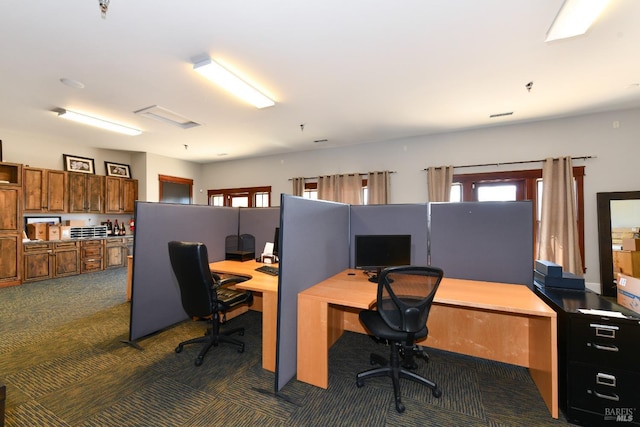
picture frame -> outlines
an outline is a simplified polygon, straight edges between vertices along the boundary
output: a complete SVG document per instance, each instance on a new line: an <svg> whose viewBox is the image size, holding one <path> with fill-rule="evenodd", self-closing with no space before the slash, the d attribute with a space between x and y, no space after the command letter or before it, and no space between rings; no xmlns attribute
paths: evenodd
<svg viewBox="0 0 640 427"><path fill-rule="evenodd" d="M131 178L131 173L130 166L126 164L115 163L113 162L105 161L106 176L120 177L125 178Z"/></svg>
<svg viewBox="0 0 640 427"><path fill-rule="evenodd" d="M76 172L90 174L95 174L95 164L94 159L77 156L73 155L63 154L64 170L71 172Z"/></svg>

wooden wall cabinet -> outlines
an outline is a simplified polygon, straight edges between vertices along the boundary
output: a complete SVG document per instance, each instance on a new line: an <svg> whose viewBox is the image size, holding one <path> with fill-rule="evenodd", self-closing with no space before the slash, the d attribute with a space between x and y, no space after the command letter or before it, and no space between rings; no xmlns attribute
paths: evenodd
<svg viewBox="0 0 640 427"><path fill-rule="evenodd" d="M67 173L63 171L43 169L39 168L23 167L23 200L24 204L23 211L30 213L62 213L67 212L67 191L68 193Z"/></svg>
<svg viewBox="0 0 640 427"><path fill-rule="evenodd" d="M22 282L22 235L23 231L22 224L22 164L0 163L0 287L18 285Z"/></svg>
<svg viewBox="0 0 640 427"><path fill-rule="evenodd" d="M87 240L81 242L81 273L97 271L100 271L104 269L104 264L103 249L104 245L103 240Z"/></svg>
<svg viewBox="0 0 640 427"><path fill-rule="evenodd" d="M104 210L104 177L98 175L68 172L68 193L69 213L102 213Z"/></svg>
<svg viewBox="0 0 640 427"><path fill-rule="evenodd" d="M138 195L138 180L115 177L105 177L105 198L106 200L105 213L121 214L128 213L134 213L136 200Z"/></svg>

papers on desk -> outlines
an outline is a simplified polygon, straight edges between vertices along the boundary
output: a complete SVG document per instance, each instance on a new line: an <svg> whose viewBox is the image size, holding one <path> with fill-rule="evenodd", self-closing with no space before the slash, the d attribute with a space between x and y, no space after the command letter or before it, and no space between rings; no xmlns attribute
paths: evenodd
<svg viewBox="0 0 640 427"><path fill-rule="evenodd" d="M606 310L588 309L578 309L578 312L585 314L589 314L593 315L611 317L622 318L626 318L626 316L619 312L610 311Z"/></svg>

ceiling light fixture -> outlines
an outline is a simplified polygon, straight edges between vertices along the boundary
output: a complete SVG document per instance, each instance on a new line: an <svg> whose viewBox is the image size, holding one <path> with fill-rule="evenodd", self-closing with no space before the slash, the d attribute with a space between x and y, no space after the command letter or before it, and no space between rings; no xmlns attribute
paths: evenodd
<svg viewBox="0 0 640 427"><path fill-rule="evenodd" d="M275 102L241 79L211 59L206 59L194 64L193 69L213 82L220 86L229 92L260 109L275 105Z"/></svg>
<svg viewBox="0 0 640 427"><path fill-rule="evenodd" d="M572 37L584 34L608 4L610 0L565 0L559 12L547 33L546 42Z"/></svg>
<svg viewBox="0 0 640 427"><path fill-rule="evenodd" d="M133 136L143 133L139 130L94 117L79 113L63 109L57 111L59 117L69 120L116 132Z"/></svg>

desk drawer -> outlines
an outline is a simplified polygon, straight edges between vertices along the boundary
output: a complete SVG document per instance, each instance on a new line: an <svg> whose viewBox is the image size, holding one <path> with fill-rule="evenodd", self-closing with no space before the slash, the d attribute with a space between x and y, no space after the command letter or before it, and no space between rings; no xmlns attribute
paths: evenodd
<svg viewBox="0 0 640 427"><path fill-rule="evenodd" d="M629 366L635 366L640 359L640 347L638 343L640 339L640 326L636 322L628 321L623 319L609 320L593 316L579 317L572 317L569 321L569 359L573 361L579 361L614 367Z"/></svg>
<svg viewBox="0 0 640 427"><path fill-rule="evenodd" d="M640 373L573 362L568 367L569 389L569 407L596 413L601 415L601 420L616 408L625 409L636 408L640 399Z"/></svg>

